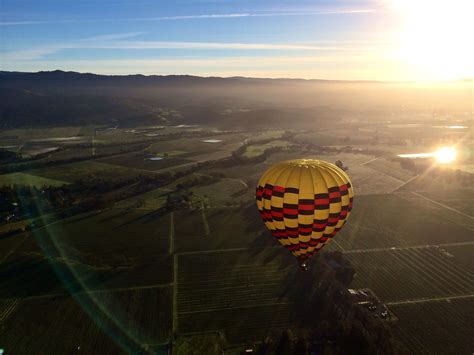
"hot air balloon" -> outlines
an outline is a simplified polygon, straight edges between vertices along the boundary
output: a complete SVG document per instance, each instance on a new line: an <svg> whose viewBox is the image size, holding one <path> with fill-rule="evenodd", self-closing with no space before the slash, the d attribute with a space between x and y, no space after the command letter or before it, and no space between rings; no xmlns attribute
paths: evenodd
<svg viewBox="0 0 474 355"><path fill-rule="evenodd" d="M270 167L261 177L256 188L256 201L259 212L267 228L275 238L297 258L302 269L306 271L308 259L315 253L329 243L346 222L351 212L353 199L353 189L348 176L343 170L330 163L318 160L308 159L300 159L281 162Z"/></svg>

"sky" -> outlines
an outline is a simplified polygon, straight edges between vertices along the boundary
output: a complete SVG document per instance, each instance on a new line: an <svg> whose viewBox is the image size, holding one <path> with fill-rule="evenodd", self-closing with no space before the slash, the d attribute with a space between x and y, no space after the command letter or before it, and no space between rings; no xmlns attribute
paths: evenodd
<svg viewBox="0 0 474 355"><path fill-rule="evenodd" d="M474 77L473 24L474 0L244 0L178 0L170 1L146 0L0 0L0 70L15 71L66 70L107 74L185 74L205 76L237 76L348 80L422 81L467 79Z"/></svg>

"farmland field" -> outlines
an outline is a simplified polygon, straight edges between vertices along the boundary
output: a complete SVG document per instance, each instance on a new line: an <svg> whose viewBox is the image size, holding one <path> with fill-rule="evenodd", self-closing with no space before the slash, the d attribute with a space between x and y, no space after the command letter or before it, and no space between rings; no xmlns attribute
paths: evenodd
<svg viewBox="0 0 474 355"><path fill-rule="evenodd" d="M309 328L296 301L315 285L315 268L301 274L294 259L265 229L254 203L255 186L262 173L277 161L300 158L311 158L334 162L340 159L347 168L355 191L354 207L349 221L322 253L340 250L356 271L350 288L370 288L397 317L390 325L397 338L413 353L470 353L473 342L467 337L472 331L472 297L474 286L472 203L474 190L466 187L430 190L414 188L412 192L396 192L413 175L388 159L388 152L409 149L397 147L372 145L366 141L361 149L344 148L349 131L297 132L301 145L280 138L285 131L228 132L206 131L204 127L169 126L165 128L105 128L96 132L94 147L65 145L67 141L54 142L62 149L37 161L86 157L95 159L27 170L23 173L0 175L0 182L33 183L37 186L101 179L107 183L122 179L133 183L100 194L109 204L60 220L60 210L53 213L29 232L0 236L0 347L22 354L33 348L39 353L120 353L139 345L145 349L163 349L178 338L210 332L223 333L228 344L236 346L263 340L269 334L276 340L282 330ZM240 148L235 157L221 162L197 163L231 157L242 144L247 146L244 156L254 159L273 146L292 147L269 155L257 163L242 159ZM171 177L164 185L150 184L134 190L140 175L157 176L162 172ZM95 131L87 127L79 132L66 128L54 132L53 138L77 136L89 139ZM6 132L19 137L7 141L49 138L46 131L22 132ZM361 130L360 141L372 140L375 130ZM30 221L24 220L0 226L20 227ZM332 147L313 147L325 144Z"/></svg>
<svg viewBox="0 0 474 355"><path fill-rule="evenodd" d="M48 155L48 157L43 159L50 161L54 161L70 159L83 158L92 158L92 149L90 148L83 148L76 147L72 148L67 148L56 151Z"/></svg>
<svg viewBox="0 0 474 355"><path fill-rule="evenodd" d="M347 258L352 262L357 273L351 286L357 288L371 288L383 302L393 302L403 300L464 295L474 293L474 270L467 270L454 258L449 257L433 246L432 248L410 248L399 250L393 250L347 254Z"/></svg>
<svg viewBox="0 0 474 355"><path fill-rule="evenodd" d="M247 186L244 181L240 180L227 178L212 184L201 186L197 186L192 189L195 196L199 196L208 201L211 207L221 207L229 205L238 205L245 202L253 201L254 197L254 191Z"/></svg>
<svg viewBox="0 0 474 355"><path fill-rule="evenodd" d="M372 194L376 194L389 193L397 189L405 181L400 179L402 174L404 179L408 180L408 174L400 173L399 172L401 169L399 165L394 165L392 170L390 170L391 166L385 166L385 170L371 168L367 162L374 160L374 156L365 154L343 153L335 154L337 153L330 154L326 153L316 154L310 151L290 151L277 153L269 157L265 163L268 167L272 164L278 161L300 158L324 160L333 163L338 160L342 161L344 166L348 167L348 173L355 191L358 196Z"/></svg>
<svg viewBox="0 0 474 355"><path fill-rule="evenodd" d="M409 170L404 169L400 167L400 164L396 162L392 162L384 159L379 158L367 164L367 166L375 170L391 176L396 179L403 181L407 181L409 179L415 175Z"/></svg>
<svg viewBox="0 0 474 355"><path fill-rule="evenodd" d="M144 142L135 142L128 144L121 145L115 144L108 144L102 143L95 138L94 144L89 147L84 147L78 146L71 147L64 144L60 145L61 149L49 155L44 159L48 161L54 161L81 158L88 158L92 159L96 156L119 154L124 154L126 151L140 149L145 147ZM92 138L88 138L87 144L92 144Z"/></svg>
<svg viewBox="0 0 474 355"><path fill-rule="evenodd" d="M474 272L474 257L473 259L474 251L474 244L469 245L447 246L442 248L454 257L456 261L463 265L467 270Z"/></svg>
<svg viewBox="0 0 474 355"><path fill-rule="evenodd" d="M435 190L421 191L420 194L426 197L449 206L470 215L474 216L474 197L473 199L474 192L470 189L445 190L437 189Z"/></svg>
<svg viewBox="0 0 474 355"><path fill-rule="evenodd" d="M202 169L202 174L220 173L224 175L225 177L235 179L241 179L251 187L255 187L259 178L263 173L269 166L263 163L247 163L242 165L222 168L206 168Z"/></svg>
<svg viewBox="0 0 474 355"><path fill-rule="evenodd" d="M155 344L166 343L170 335L169 331L171 322L171 293L168 287L151 289L77 294L74 298L66 296L60 296L27 300L23 301L17 306L15 312L3 324L3 330L0 334L0 341L4 349L15 349L15 354L29 354L33 348L36 353L70 353L78 351L88 353L114 354L136 349L132 342L143 344ZM29 334L18 338L18 334Z"/></svg>
<svg viewBox="0 0 474 355"><path fill-rule="evenodd" d="M347 172L349 175L353 184L359 180L363 181L363 180L371 177L374 173L373 169L370 169L364 165L374 159L375 159L373 155L365 154L345 153L347 152L335 153L314 153L314 151L308 150L290 150L288 151L278 152L269 156L265 162L265 164L269 166L279 161L304 158L305 159L310 159L323 160L334 164L337 160L341 160L344 166L348 168ZM373 193L377 190L368 183L361 183L359 188L368 189L372 189ZM384 175L386 181L391 185L395 182L400 185L400 181L396 180L389 176ZM362 191L358 190L358 194Z"/></svg>
<svg viewBox="0 0 474 355"><path fill-rule="evenodd" d="M252 144L246 147L244 154L245 157L251 158L259 156L263 154L265 150L270 149L268 148L279 147L284 148L288 147L292 144L291 143L281 140L274 140L276 141L271 141L267 143L261 144Z"/></svg>
<svg viewBox="0 0 474 355"><path fill-rule="evenodd" d="M410 194L392 194L386 195L356 196L354 200L354 210L344 228L335 238L345 250L356 249L432 244L472 241L472 231L469 227L469 219L424 200ZM411 218L416 213L417 219Z"/></svg>
<svg viewBox="0 0 474 355"><path fill-rule="evenodd" d="M67 184L67 182L63 181L58 178L52 178L46 177L36 176L32 174L22 173L12 173L10 174L0 175L0 185L23 185L34 186L38 188L45 186L61 186Z"/></svg>
<svg viewBox="0 0 474 355"><path fill-rule="evenodd" d="M197 152L192 154L192 157L189 158L193 160L193 161L198 162L202 162L212 160L217 160L226 158L231 156L231 152L226 150L213 150L209 152Z"/></svg>
<svg viewBox="0 0 474 355"><path fill-rule="evenodd" d="M116 166L122 166L128 168L150 171L156 171L162 169L176 166L181 165L192 162L192 160L175 157L166 157L160 160L149 160L149 156L145 154L141 153L128 153L130 154L121 155L108 158L104 158L99 160L100 162L110 164Z"/></svg>
<svg viewBox="0 0 474 355"><path fill-rule="evenodd" d="M397 337L408 349L410 353L415 354L427 353L432 354L471 354L474 347L474 339L472 335L474 332L474 298L468 298L464 299L455 299L447 301L438 301L413 304L402 304L389 307L399 319L394 326L394 331Z"/></svg>
<svg viewBox="0 0 474 355"><path fill-rule="evenodd" d="M100 259L105 260L119 256L132 259L152 256L158 254L166 254L168 250L168 239L169 217L156 215L153 211L128 211L121 209L111 209L102 213L86 214L69 218L61 222L50 225L47 229L48 236L44 235L44 238L50 237L55 242L77 249L79 252L93 255L100 251Z"/></svg>
<svg viewBox="0 0 474 355"><path fill-rule="evenodd" d="M166 201L166 196L169 191L164 189L159 188L145 193L140 195L129 198L115 203L114 208L125 208L129 209L134 208L138 210L156 210L165 205Z"/></svg>
<svg viewBox="0 0 474 355"><path fill-rule="evenodd" d="M264 226L260 219L260 216L254 211L253 202L241 208L237 207L229 208L214 208L203 211L196 211L192 213L181 212L180 214L175 213L175 220L180 222L175 224L176 242L176 250L179 252L220 249L253 247L260 248L270 245L277 245L275 241L264 231ZM207 229L209 233L207 236Z"/></svg>
<svg viewBox="0 0 474 355"><path fill-rule="evenodd" d="M15 295L36 295L59 292L64 292L68 285L75 290L79 288L96 289L139 286L169 283L172 277L172 261L169 255L169 216L156 216L148 211L137 211L131 212L120 209L106 212L73 217L37 230L29 235L3 262L2 276L0 280L2 297L11 297ZM16 247L13 241L22 236L16 235L0 240L0 249ZM9 277L17 273L17 277ZM59 278L53 276L56 272Z"/></svg>
<svg viewBox="0 0 474 355"><path fill-rule="evenodd" d="M27 237L28 233L24 233L20 234L16 234L14 235L2 236L0 239L0 262L4 262L6 257L10 254L10 252L19 246L24 240Z"/></svg>
<svg viewBox="0 0 474 355"><path fill-rule="evenodd" d="M202 151L203 155L211 150L219 150L231 152L239 147L245 139L249 137L249 134L237 133L232 134L221 134L205 137L205 136L197 138L181 138L173 140L164 140L152 145L149 150L152 153L162 153L170 151L180 151L197 153ZM218 140L218 142L213 143L205 142L207 140Z"/></svg>
<svg viewBox="0 0 474 355"><path fill-rule="evenodd" d="M117 178L129 178L147 174L152 175L153 173L124 167L105 163L97 161L82 161L63 165L39 169L35 169L28 172L34 175L40 177L62 180L71 182L96 178L109 179L113 180Z"/></svg>
<svg viewBox="0 0 474 355"><path fill-rule="evenodd" d="M268 333L280 331L298 323L296 319L292 319L295 307L291 298L294 289L288 286L288 278L296 278L293 258L288 252L272 249L258 252L240 251L231 251L208 254L183 255L179 257L178 290L178 330L182 334L206 331L224 331L230 343L242 343L253 338L264 338Z"/></svg>
<svg viewBox="0 0 474 355"><path fill-rule="evenodd" d="M53 127L49 128L42 128L20 129L16 129L2 130L0 138L0 143L7 137L14 137L18 140L23 141L34 139L43 139L56 138L76 136L80 135L81 131L81 127Z"/></svg>

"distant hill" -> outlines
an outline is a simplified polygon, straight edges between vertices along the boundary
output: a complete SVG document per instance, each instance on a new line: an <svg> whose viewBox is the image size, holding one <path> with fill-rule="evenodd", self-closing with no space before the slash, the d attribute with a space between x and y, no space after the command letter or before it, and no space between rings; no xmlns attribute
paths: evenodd
<svg viewBox="0 0 474 355"><path fill-rule="evenodd" d="M112 76L58 71L28 73L18 72L0 72L0 93L3 99L0 103L0 127L71 125L98 124L130 125L169 122L203 124L209 123L225 125L227 127L241 124L268 127L276 120L280 123L289 122L295 117L284 98L291 97L292 86L306 85L309 81L297 79L272 79L200 77L185 75L153 76L136 75ZM224 110L243 107L253 109L242 112L238 111L229 114L222 114ZM175 111L174 115L165 116L168 111ZM314 83L330 83L326 81L310 81Z"/></svg>
<svg viewBox="0 0 474 355"><path fill-rule="evenodd" d="M163 123L163 118L157 113L155 108L147 102L141 102L136 99L129 99L86 95L74 96L68 96L57 94L47 94L18 89L0 88L0 95L2 99L0 103L0 128L27 126L53 126L97 124L118 124L127 125L132 121L137 124L142 123L156 122Z"/></svg>
<svg viewBox="0 0 474 355"><path fill-rule="evenodd" d="M397 112L430 112L434 109L447 109L453 112L470 110L472 105L465 90L471 90L470 81L459 81L461 88L426 89L407 83L396 83L287 79L265 79L236 77L228 78L175 75L162 76L126 75L109 76L56 70L54 71L33 73L0 71L0 128L30 126L101 124L127 125L165 123L185 123L222 125L226 127L253 126L270 127L276 124L282 127L325 119L335 119L352 116L379 118Z"/></svg>

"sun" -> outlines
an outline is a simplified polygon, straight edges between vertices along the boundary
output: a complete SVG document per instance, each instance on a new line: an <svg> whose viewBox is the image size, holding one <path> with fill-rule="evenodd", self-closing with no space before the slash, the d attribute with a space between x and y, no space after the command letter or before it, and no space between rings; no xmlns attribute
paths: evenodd
<svg viewBox="0 0 474 355"><path fill-rule="evenodd" d="M443 147L434 152L433 154L437 162L441 164L447 164L452 162L456 160L457 153L455 148L451 147Z"/></svg>
<svg viewBox="0 0 474 355"><path fill-rule="evenodd" d="M410 68L416 72L420 78L430 80L444 80L468 78L474 76L474 47L471 43L474 30L472 19L474 12L474 0L391 0L391 9L400 15L400 22L398 37L398 48L395 52L397 57Z"/></svg>

